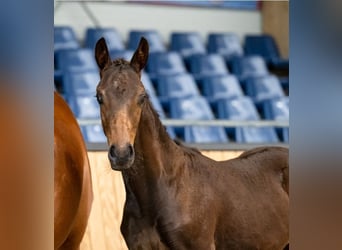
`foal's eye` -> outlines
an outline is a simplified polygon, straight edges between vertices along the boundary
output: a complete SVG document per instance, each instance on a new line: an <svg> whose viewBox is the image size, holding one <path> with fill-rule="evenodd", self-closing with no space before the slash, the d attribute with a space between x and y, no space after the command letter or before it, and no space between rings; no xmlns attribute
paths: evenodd
<svg viewBox="0 0 342 250"><path fill-rule="evenodd" d="M141 96L140 94L138 101L138 105L142 105L144 102L147 96L146 94L142 94Z"/></svg>
<svg viewBox="0 0 342 250"><path fill-rule="evenodd" d="M100 94L96 94L96 97L99 104L103 104L103 96Z"/></svg>

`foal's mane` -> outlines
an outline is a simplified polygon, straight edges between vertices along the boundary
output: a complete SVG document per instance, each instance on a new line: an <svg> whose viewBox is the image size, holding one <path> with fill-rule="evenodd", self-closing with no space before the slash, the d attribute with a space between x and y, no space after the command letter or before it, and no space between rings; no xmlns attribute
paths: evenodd
<svg viewBox="0 0 342 250"><path fill-rule="evenodd" d="M159 113L157 112L153 106L148 93L146 93L146 100L145 100L143 108L144 112L153 117L155 121L155 126L156 131L164 131L168 138L171 140L166 130L166 128L162 123L160 119Z"/></svg>

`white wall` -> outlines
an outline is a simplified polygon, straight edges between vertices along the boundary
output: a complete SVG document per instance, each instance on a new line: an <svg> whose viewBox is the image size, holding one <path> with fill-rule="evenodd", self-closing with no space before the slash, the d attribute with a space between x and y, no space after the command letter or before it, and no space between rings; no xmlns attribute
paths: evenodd
<svg viewBox="0 0 342 250"><path fill-rule="evenodd" d="M155 29L159 31L163 38L164 42L169 41L169 36L172 31L196 31L200 33L205 41L207 33L212 32L236 32L241 38L247 33L261 33L262 28L261 15L260 11L225 9L166 6L149 5L143 4L111 3L94 3L85 3L99 22L100 26L107 27L114 27L119 31L125 41L127 41L128 31L134 29ZM56 25L69 25L74 28L80 40L83 40L85 29L95 25L83 9L80 3L74 3L62 2L56 5L54 19Z"/></svg>

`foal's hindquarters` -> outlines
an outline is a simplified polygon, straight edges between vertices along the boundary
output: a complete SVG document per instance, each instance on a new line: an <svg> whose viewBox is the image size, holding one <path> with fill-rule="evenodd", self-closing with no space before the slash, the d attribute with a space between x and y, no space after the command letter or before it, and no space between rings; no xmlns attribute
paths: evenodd
<svg viewBox="0 0 342 250"><path fill-rule="evenodd" d="M226 187L220 188L221 192L225 192L225 199L222 199L222 204L215 234L216 249L247 249L280 250L284 249L289 242L289 203L288 186L289 182L288 157L288 149L277 147L270 147L266 148L257 148L246 152L236 159L230 161L231 166L227 166L228 174L223 176L226 178Z"/></svg>
<svg viewBox="0 0 342 250"><path fill-rule="evenodd" d="M195 164L177 181L176 196L167 197L171 189L159 187L160 194L164 193L164 207L158 207L159 214L163 215L160 221L159 232L161 237L169 249L180 250L184 249L203 250L211 249L222 250L258 249L265 250L283 250L289 241L289 220L288 173L288 149L273 147L269 148L259 148L247 151L238 158L222 162L217 162L202 156L191 161Z"/></svg>

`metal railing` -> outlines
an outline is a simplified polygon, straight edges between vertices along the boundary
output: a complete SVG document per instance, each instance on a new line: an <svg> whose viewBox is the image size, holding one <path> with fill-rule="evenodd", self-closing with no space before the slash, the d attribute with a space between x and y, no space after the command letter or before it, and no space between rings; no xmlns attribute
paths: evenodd
<svg viewBox="0 0 342 250"><path fill-rule="evenodd" d="M279 127L289 127L289 120L265 120L245 121L225 120L221 119L209 120L194 120L172 119L161 119L162 124L165 126L172 126L176 127L187 126L214 126L235 127L240 126L263 127L268 126ZM101 120L97 119L98 120L90 119L78 119L79 125L101 125Z"/></svg>
<svg viewBox="0 0 342 250"><path fill-rule="evenodd" d="M241 126L252 127L265 127L269 126L276 127L289 127L289 120L267 120L245 121L239 121L218 119L212 120L193 120L171 119L161 119L162 124L165 126L181 127L182 126L212 126L235 127ZM229 142L227 143L199 143L193 144L185 143L186 145L197 148L201 150L245 150L256 147L261 146L277 146L288 147L288 143L265 143L261 144L257 143L241 143ZM101 151L109 149L106 143L87 143L88 150L93 151ZM90 125L101 125L101 119L78 119L79 126Z"/></svg>

